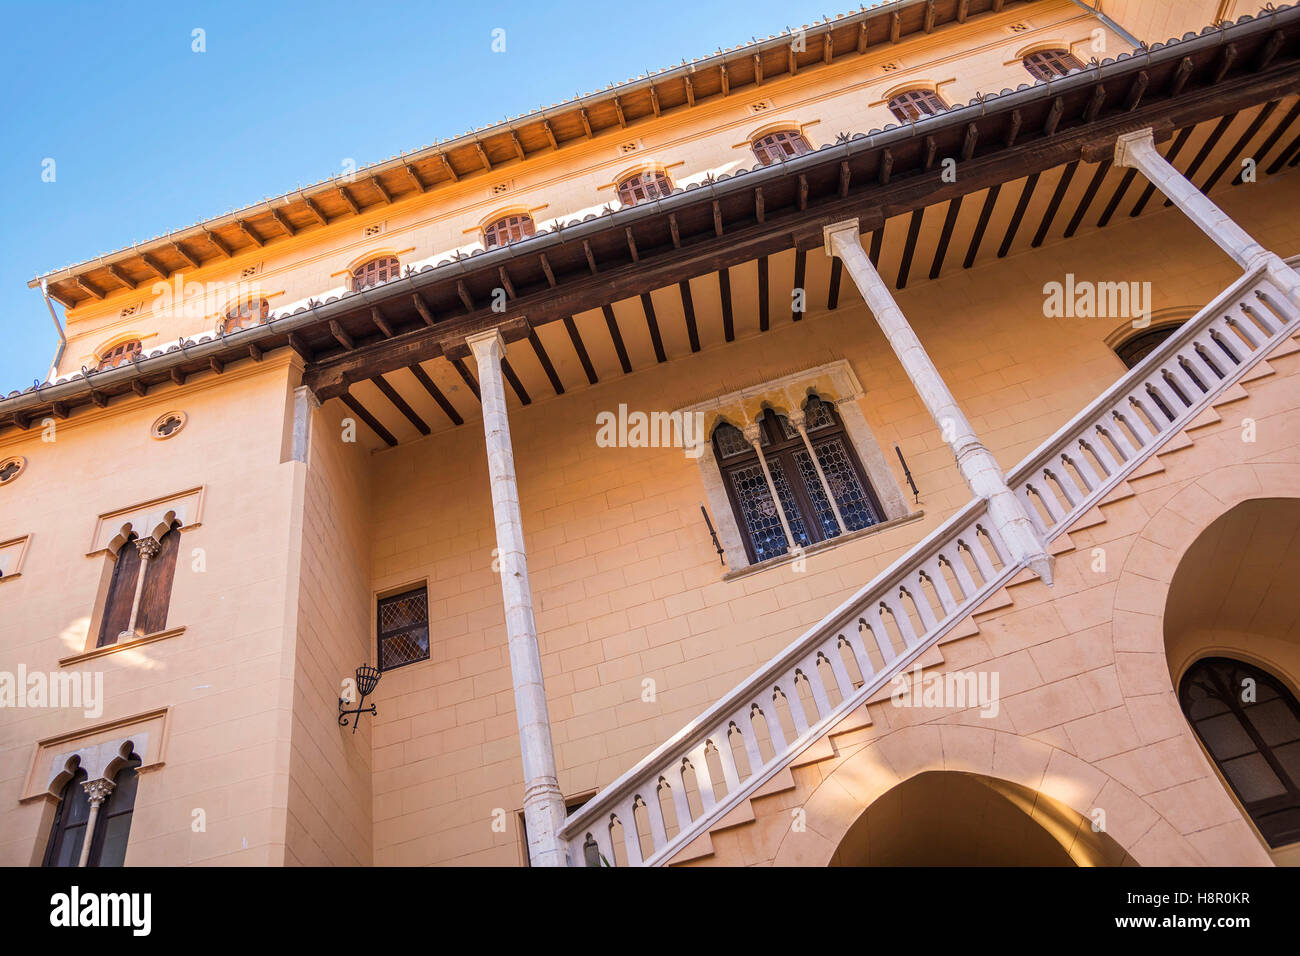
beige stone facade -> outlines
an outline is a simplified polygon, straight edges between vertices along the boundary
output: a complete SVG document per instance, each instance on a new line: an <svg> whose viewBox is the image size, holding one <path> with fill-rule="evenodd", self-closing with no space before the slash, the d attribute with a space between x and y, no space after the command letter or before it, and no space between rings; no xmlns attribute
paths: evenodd
<svg viewBox="0 0 1300 956"><path fill-rule="evenodd" d="M290 343L97 403L34 417L0 431L0 460L22 465L0 488L0 673L102 674L102 710L17 705L0 719L0 864L41 864L70 771L132 743L141 760L126 865L525 865L524 790L516 688L500 574L498 526L476 388L488 382L458 373L451 345L421 366L460 422L407 372L358 376L343 390L393 441L335 394L313 395L323 346L306 358ZM571 805L607 787L972 502L948 442L853 284L816 239L724 267L623 296L506 341L510 440L558 788ZM1296 842L1272 847L1180 709L1178 690L1186 670L1203 657L1240 658L1300 692L1300 625L1287 590L1300 540L1300 347L1289 333L1056 540L1052 585L1024 570L925 651L927 669L999 674L998 716L967 707L900 708L879 692L663 862L726 865L909 863L895 830L918 834L913 861L942 862L944 846L990 857L1019 844L1018 863L1249 865L1300 863ZM266 298L279 315L341 295L355 266L387 254L416 269L483 248L482 225L526 211L539 225L599 214L627 173L660 168L681 188L753 166L752 141L776 129L800 129L813 148L894 122L886 103L897 91L927 87L953 106L1031 82L1020 60L1033 50L1069 49L1083 62L1129 51L1122 34L1071 2L1040 0L1000 8L840 59L658 116L209 263L181 277L214 288L153 313L143 285L69 308L67 347L50 381L68 380L119 342L139 339L145 354L214 333L233 300ZM861 237L893 296L977 436L1007 474L1128 372L1114 346L1130 339L1133 315L1047 315L1045 288L1064 279L1147 284L1152 327L1189 319L1240 278L1243 270L1158 194L1130 217L1147 181L1139 174L1105 229L1096 220L1127 174L1106 156L1079 150L1041 175L1007 162L1005 180L964 200L885 210ZM707 424L751 425L764 410L793 414L811 389L833 403L882 509L879 524L774 560L747 557L714 451L598 442L600 414L708 409ZM1278 257L1300 256L1300 177L1286 163L1298 97L1266 93L1222 122L1187 112L1157 139L1180 171L1201 186L1220 163L1233 165L1207 192L1232 220ZM97 642L124 540L175 523L181 539L164 631ZM342 682L377 659L377 601L421 586L427 590L428 658L385 670L355 733L337 722ZM1257 11L1207 2L1101 4L1107 18L1147 43ZM332 331L346 351L398 347L416 332L361 343L355 326ZM959 821L977 805L1003 828L994 842ZM1259 179L1232 184L1243 157L1255 156ZM1271 69L1298 62L1290 31ZM156 431L168 414L180 415L174 436ZM726 545L720 560L701 506Z"/></svg>

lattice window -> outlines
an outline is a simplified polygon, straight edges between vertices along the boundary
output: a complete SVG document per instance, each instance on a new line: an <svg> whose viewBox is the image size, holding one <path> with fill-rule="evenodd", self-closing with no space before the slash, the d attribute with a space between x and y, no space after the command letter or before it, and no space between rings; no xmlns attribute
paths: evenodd
<svg viewBox="0 0 1300 956"><path fill-rule="evenodd" d="M1037 80L1045 80L1064 75L1072 69L1082 68L1083 63L1065 49L1051 49L1034 52L1024 57L1022 62L1028 72Z"/></svg>
<svg viewBox="0 0 1300 956"><path fill-rule="evenodd" d="M619 183L617 188L620 201L625 205L634 205L640 202L669 196L673 188L665 172L658 170L649 170L634 175Z"/></svg>
<svg viewBox="0 0 1300 956"><path fill-rule="evenodd" d="M934 115L947 109L946 104L935 91L920 89L902 92L889 99L888 106L896 118L903 122L915 121L927 116Z"/></svg>
<svg viewBox="0 0 1300 956"><path fill-rule="evenodd" d="M369 261L353 270L353 289L358 290L387 281L400 275L400 264L397 258L393 256L384 256Z"/></svg>
<svg viewBox="0 0 1300 956"><path fill-rule="evenodd" d="M752 144L755 155L764 166L809 152L810 147L807 141L798 130L784 130L769 134L757 140Z"/></svg>
<svg viewBox="0 0 1300 956"><path fill-rule="evenodd" d="M378 657L380 670L387 670L429 658L429 634L427 590L423 586L408 592L380 599L377 606Z"/></svg>
<svg viewBox="0 0 1300 956"><path fill-rule="evenodd" d="M110 369L131 361L133 357L140 355L142 351L141 341L133 339L117 344L102 354L97 365L97 370Z"/></svg>
<svg viewBox="0 0 1300 956"><path fill-rule="evenodd" d="M1269 845L1275 848L1300 840L1300 705L1289 689L1272 675L1252 665L1228 658L1205 658L1193 664L1180 682L1179 701L1187 720Z"/></svg>
<svg viewBox="0 0 1300 956"><path fill-rule="evenodd" d="M809 437L827 481L824 487L804 439L785 416L768 410L759 420L760 446L776 492L775 501L763 473L758 455L736 427L723 423L713 433L714 446L732 507L752 564L787 552L789 546L776 509L776 500L780 503L796 545L805 546L839 535L841 530L826 490L827 486L844 519L846 530L854 531L879 522L882 511L831 405L814 398L806 411L816 434Z"/></svg>
<svg viewBox="0 0 1300 956"><path fill-rule="evenodd" d="M262 324L266 321L270 313L268 299L250 299L232 306L228 310L222 324L222 334L229 334L238 330L248 328Z"/></svg>
<svg viewBox="0 0 1300 956"><path fill-rule="evenodd" d="M500 246L535 235L535 229L534 222L528 214L514 214L497 220L484 228L484 246L489 249Z"/></svg>
<svg viewBox="0 0 1300 956"><path fill-rule="evenodd" d="M1129 337L1115 347L1115 352L1128 369L1134 368L1177 330L1178 325L1167 325L1156 328L1143 330Z"/></svg>

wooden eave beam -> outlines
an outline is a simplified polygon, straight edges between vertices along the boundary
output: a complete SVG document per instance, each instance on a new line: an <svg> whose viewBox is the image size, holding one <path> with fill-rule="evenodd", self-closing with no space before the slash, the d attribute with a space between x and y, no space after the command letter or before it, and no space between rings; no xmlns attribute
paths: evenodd
<svg viewBox="0 0 1300 956"><path fill-rule="evenodd" d="M347 206L353 215L357 215L362 211L345 186L338 186L336 189L337 194Z"/></svg>
<svg viewBox="0 0 1300 956"><path fill-rule="evenodd" d="M382 183L377 175L369 176L369 182L374 189L380 194L382 201L386 204L391 204L393 200L392 196L387 189Z"/></svg>
<svg viewBox="0 0 1300 956"><path fill-rule="evenodd" d="M174 251L192 268L197 269L201 267L201 262L185 250L183 246L178 242L172 242L171 245Z"/></svg>
<svg viewBox="0 0 1300 956"><path fill-rule="evenodd" d="M270 209L270 214L273 219L288 236L292 237L296 235L296 229L278 209Z"/></svg>
<svg viewBox="0 0 1300 956"><path fill-rule="evenodd" d="M252 230L248 223L242 220L238 220L236 224L243 234L253 242L259 249L265 245L265 241Z"/></svg>
<svg viewBox="0 0 1300 956"><path fill-rule="evenodd" d="M157 276L161 279L166 280L170 274L162 267L147 253L141 252L139 255L141 262Z"/></svg>

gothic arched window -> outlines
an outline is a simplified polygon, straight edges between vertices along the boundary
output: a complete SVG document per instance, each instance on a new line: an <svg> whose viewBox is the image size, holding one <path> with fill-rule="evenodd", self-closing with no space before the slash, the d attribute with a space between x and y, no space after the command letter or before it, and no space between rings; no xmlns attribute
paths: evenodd
<svg viewBox="0 0 1300 956"><path fill-rule="evenodd" d="M758 160L765 166L796 156L804 154L810 151L809 143L798 130L784 130L771 133L754 141L752 147Z"/></svg>
<svg viewBox="0 0 1300 956"><path fill-rule="evenodd" d="M1045 80L1064 75L1072 69L1081 68L1083 63L1065 49L1050 49L1035 52L1025 56L1022 61L1025 68L1035 79Z"/></svg>
<svg viewBox="0 0 1300 956"><path fill-rule="evenodd" d="M484 227L484 242L485 248L489 249L505 245L534 235L535 227L532 219L526 212L503 217Z"/></svg>
<svg viewBox="0 0 1300 956"><path fill-rule="evenodd" d="M1188 722L1266 841L1274 848L1300 840L1300 705L1286 685L1264 670L1237 660L1217 657L1198 660L1180 681L1179 701Z"/></svg>
<svg viewBox="0 0 1300 956"><path fill-rule="evenodd" d="M377 257L355 268L352 273L354 290L360 290L387 281L400 275L400 263L396 257L390 255Z"/></svg>
<svg viewBox="0 0 1300 956"><path fill-rule="evenodd" d="M648 170L629 177L618 184L617 189L620 202L626 205L634 205L640 202L665 197L671 193L672 186L665 172L661 170Z"/></svg>
<svg viewBox="0 0 1300 956"><path fill-rule="evenodd" d="M786 416L768 409L758 421L761 456L736 426L722 422L712 434L717 461L751 564L786 553L790 548L780 516L784 515L797 546L803 547L841 534L837 508L847 531L855 531L879 522L883 513L863 469L832 406L813 397L806 407L805 428L817 460L815 464L803 437ZM781 511L771 494L774 487ZM836 503L833 508L826 489Z"/></svg>
<svg viewBox="0 0 1300 956"><path fill-rule="evenodd" d="M918 89L898 93L888 101L888 106L898 120L903 122L914 121L940 112L947 109L946 104L934 90Z"/></svg>
<svg viewBox="0 0 1300 956"><path fill-rule="evenodd" d="M173 522L172 527L159 539L148 537L141 539L133 532L118 550L104 604L96 647L117 643L120 639L153 634L165 630L179 548L180 522ZM147 555L148 561L143 572L143 587L139 586L142 566Z"/></svg>

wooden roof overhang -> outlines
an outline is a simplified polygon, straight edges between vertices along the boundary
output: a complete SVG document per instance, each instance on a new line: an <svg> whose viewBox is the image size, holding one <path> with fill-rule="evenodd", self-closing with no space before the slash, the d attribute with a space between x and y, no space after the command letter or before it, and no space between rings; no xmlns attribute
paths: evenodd
<svg viewBox="0 0 1300 956"><path fill-rule="evenodd" d="M530 340L558 393L563 389L537 337L540 329L563 322L591 382L597 378L571 320L578 312L603 310L624 373L631 370L610 305L694 279L716 273L724 282L728 269L794 249L796 279L803 254L822 245L822 226L853 216L876 238L887 220L936 205L1022 178L1088 161L1104 164L1117 134L1153 125L1163 136L1213 122L1300 91L1300 9L1290 8L1135 55L1096 65L1054 81L990 97L907 126L842 137L842 141L779 165L738 174L667 197L532 237L503 248L439 265L209 341L138 360L136 364L21 393L0 403L0 423L22 426L41 414L65 415L78 404L106 404L114 395L146 392L150 387L288 346L306 362L305 381L322 400L340 396L390 445L397 439L348 392L355 385L370 382L413 424L410 406L382 376L409 368L455 425L462 419L420 364L446 357L472 391L477 387L463 364L465 334L500 326L508 341ZM1282 159L1300 150L1300 138L1286 139L1300 115L1297 105L1278 122L1268 141L1286 143ZM945 157L959 159L957 181L945 184L939 174ZM488 307L495 289L505 288L510 306L504 315ZM658 361L665 359L651 308L645 316ZM523 403L529 398L509 367L505 373ZM1014 218L1022 217L1031 189L1026 187ZM987 202L977 228L983 230L990 206ZM760 311L772 305L760 295Z"/></svg>
<svg viewBox="0 0 1300 956"><path fill-rule="evenodd" d="M591 139L601 134L741 91L751 95L767 81L879 49L944 27L1040 0L896 0L874 8L832 18L805 28L801 51L792 49L791 32L748 44L627 82L360 169L350 176L333 178L110 254L32 278L30 288L45 281L50 295L69 308L123 289L146 288L178 271L196 268L266 246L301 233L475 176L502 175L501 169L533 155Z"/></svg>

